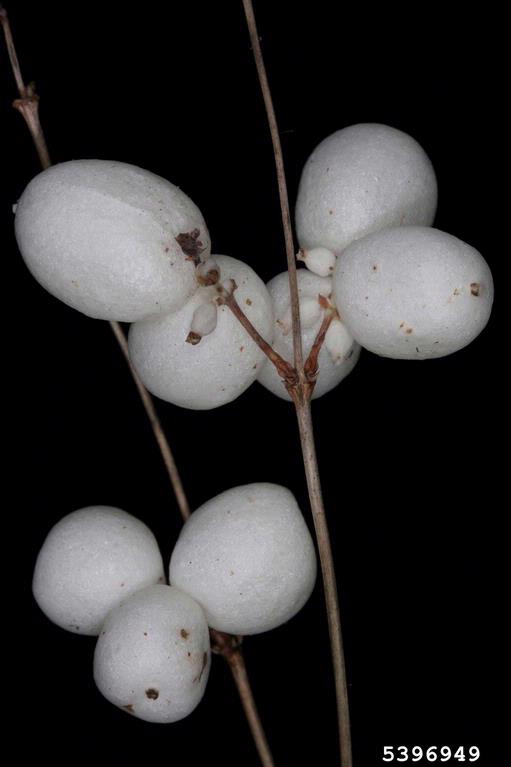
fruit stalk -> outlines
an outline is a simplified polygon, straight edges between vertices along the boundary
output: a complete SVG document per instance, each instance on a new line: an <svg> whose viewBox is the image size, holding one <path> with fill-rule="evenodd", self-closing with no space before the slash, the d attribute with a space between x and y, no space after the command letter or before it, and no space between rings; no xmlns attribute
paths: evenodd
<svg viewBox="0 0 511 767"><path fill-rule="evenodd" d="M276 167L283 226L285 239L291 300L294 364L297 380L288 390L294 402L299 426L302 452L322 571L335 682L340 748L340 767L352 767L350 723L342 635L334 566L328 528L322 496L313 434L310 401L313 387L307 379L303 358L296 263L291 220L281 145L273 103L265 68L253 7L252 0L243 0L243 4L258 76L269 124Z"/></svg>

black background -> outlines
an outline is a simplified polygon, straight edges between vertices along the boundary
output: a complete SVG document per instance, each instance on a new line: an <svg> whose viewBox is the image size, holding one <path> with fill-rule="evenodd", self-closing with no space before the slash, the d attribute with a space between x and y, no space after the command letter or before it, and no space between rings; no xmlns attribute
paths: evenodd
<svg viewBox="0 0 511 767"><path fill-rule="evenodd" d="M314 404L318 449L340 589L357 767L379 765L383 745L479 745L482 765L504 765L504 733L499 724L503 595L498 567L498 542L504 537L501 456L506 447L502 381L507 346L498 329L510 325L502 307L505 291L502 261L509 258L500 188L504 147L502 23L490 6L446 14L446 4L428 5L412 16L409 4L379 11L320 0L302 7L289 1L255 4L281 132L292 203L303 164L315 145L334 130L360 121L384 122L412 134L429 153L440 184L437 225L481 250L494 272L497 296L492 320L476 342L453 356L430 362L396 362L365 353L343 385ZM204 700L188 719L170 726L150 725L113 708L96 690L90 673L94 639L69 635L51 624L34 605L29 588L35 557L51 525L71 510L90 504L115 504L144 519L157 535L166 562L181 522L140 404L108 325L78 314L43 291L24 268L14 243L11 207L39 166L21 118L8 104L16 94L2 50L0 114L4 155L2 194L4 299L13 301L3 318L5 413L13 417L19 477L4 517L14 560L6 575L9 610L6 662L13 676L3 691L25 731L17 755L54 763L180 764L258 765L226 665L216 658ZM190 3L93 4L13 2L9 10L26 79L36 79L52 161L95 157L126 161L158 173L184 189L201 208L210 229L214 251L247 260L265 281L286 267L271 146L240 2ZM292 489L310 521L293 409L256 384L234 403L210 412L188 411L158 403L193 508L227 487L253 481L274 481ZM246 662L278 765L336 765L334 705L322 595L319 583L308 605L288 626L245 641ZM207 445L212 457L203 466L198 458ZM15 352L6 350L14 334Z"/></svg>

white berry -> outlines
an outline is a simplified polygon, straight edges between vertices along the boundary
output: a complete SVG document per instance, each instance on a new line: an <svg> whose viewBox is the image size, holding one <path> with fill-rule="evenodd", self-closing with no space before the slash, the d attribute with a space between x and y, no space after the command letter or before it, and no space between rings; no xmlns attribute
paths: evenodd
<svg viewBox="0 0 511 767"><path fill-rule="evenodd" d="M316 578L316 561L314 548L310 534L294 497L286 488L268 483L256 483L233 488L211 499L194 512L184 526L173 552L170 564L170 582L195 598L204 609L209 625L218 630L236 634L254 634L269 630L287 621L298 612L310 596Z"/></svg>
<svg viewBox="0 0 511 767"><path fill-rule="evenodd" d="M448 355L466 346L480 333L489 319L493 297L493 281L488 265L478 251L455 237L435 229L423 227L400 227L377 232L351 244L339 257L333 277L335 303L346 326L361 345L379 355L404 359L423 359Z"/></svg>
<svg viewBox="0 0 511 767"><path fill-rule="evenodd" d="M218 295L215 286L200 288L181 310L171 315L133 324L129 334L129 349L131 360L146 387L157 396L179 406L194 409L209 409L228 403L240 395L255 379L265 356L226 305L217 307L216 326L196 344L186 341L196 322L196 310L206 301L214 301ZM225 256L215 256L215 261L220 268L222 281L230 291L233 279L237 286L234 295L244 312L262 336L271 342L272 322L271 300L265 285L250 267L238 260Z"/></svg>
<svg viewBox="0 0 511 767"><path fill-rule="evenodd" d="M76 160L55 165L36 176L26 188L17 206L15 223L17 240L22 255L33 276L52 294L67 304L91 317L129 322L179 309L197 288L195 266L191 254L198 252L203 260L210 254L209 235L202 216L195 204L177 187L155 174L125 163L100 160Z"/></svg>
<svg viewBox="0 0 511 767"><path fill-rule="evenodd" d="M336 324L342 324L335 319L328 332L318 358L319 373L313 393L313 398L318 398L338 385L354 367L359 357L360 348L345 327L335 329ZM321 325L324 313L318 297L321 295L328 299L332 292L332 278L318 276L305 269L300 269L297 273L302 331L302 343L304 359L307 358ZM293 339L291 329L291 316L288 272L283 272L271 280L267 285L272 301L275 319L273 348L287 361L293 362ZM287 400L291 399L273 363L267 359L263 364L258 376L258 381L275 395Z"/></svg>
<svg viewBox="0 0 511 767"><path fill-rule="evenodd" d="M48 618L61 627L76 633L91 635L97 635L108 612L139 589L165 580L161 555L154 536L144 523L121 509L105 506L92 506L72 512L59 521L50 531L38 555L33 580L33 593L38 604Z"/></svg>
<svg viewBox="0 0 511 767"><path fill-rule="evenodd" d="M386 227L402 225L432 225L436 209L437 187L434 171L430 161L421 146L407 134L386 125L369 123L350 126L332 134L318 145L305 164L300 183L295 213L298 240L302 248L311 249L320 246L328 248L337 255L351 242L369 233Z"/></svg>
<svg viewBox="0 0 511 767"><path fill-rule="evenodd" d="M210 669L210 652L209 631L203 611L192 598L178 589L163 585L154 585L140 591L108 614L97 642L94 658L94 679L99 690L111 703L141 719L157 723L175 722L189 715L203 697Z"/></svg>

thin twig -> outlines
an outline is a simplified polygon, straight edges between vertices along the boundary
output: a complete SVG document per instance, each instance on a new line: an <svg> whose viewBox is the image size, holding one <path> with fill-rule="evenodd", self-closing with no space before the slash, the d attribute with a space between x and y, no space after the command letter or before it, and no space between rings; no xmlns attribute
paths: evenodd
<svg viewBox="0 0 511 767"><path fill-rule="evenodd" d="M261 726L260 718L255 703L255 699L251 690L250 684L242 654L238 650L233 653L229 662L230 668L239 693L241 702L248 722L249 722L254 739L256 741L261 762L266 767L273 767L274 763L264 731Z"/></svg>
<svg viewBox="0 0 511 767"><path fill-rule="evenodd" d="M311 396L319 373L318 363L318 358L324 342L326 334L333 320L337 314L335 310L325 306L325 313L321 324L307 358L304 367L307 381L311 389Z"/></svg>
<svg viewBox="0 0 511 767"><path fill-rule="evenodd" d="M232 291L226 291L220 286L217 303L226 305L251 337L277 369L277 371L287 385L293 385L296 381L296 375L293 367L279 354L272 347L259 333L239 305Z"/></svg>
<svg viewBox="0 0 511 767"><path fill-rule="evenodd" d="M232 672L251 733L263 767L274 767L273 760L258 712L250 685L245 663L241 649L241 638L210 629L212 649L226 660ZM190 516L190 508L169 443L165 435L151 396L142 383L130 361L127 340L119 322L111 321L110 325L128 365L156 439L174 491L181 515L184 521ZM12 69L20 96L12 105L23 114L38 153L41 164L44 170L51 165L44 135L38 116L38 97L31 85L27 90L24 84L6 10L0 4L0 19L3 28ZM34 105L25 109L20 109L20 102Z"/></svg>
<svg viewBox="0 0 511 767"><path fill-rule="evenodd" d="M173 454L156 411L152 397L144 386L132 364L129 356L127 339L119 323L112 320L110 325L125 358L149 420L163 460L169 476L183 522L187 520L190 515L190 508Z"/></svg>
<svg viewBox="0 0 511 767"><path fill-rule="evenodd" d="M297 379L296 386L286 386L295 404L299 428L301 446L322 571L335 682L340 746L340 767L352 767L351 740L347 688L341 627L334 567L328 529L323 502L313 433L310 403L312 387L307 380L303 361L298 292L291 222L281 148L272 100L265 69L251 0L243 0L243 4L271 133L275 158L285 238L292 312L294 356Z"/></svg>
<svg viewBox="0 0 511 767"><path fill-rule="evenodd" d="M284 232L290 289L294 359L294 366L301 381L305 384L304 373L298 286L293 235L281 144L277 122L258 35L255 17L251 0L243 0L243 4L254 57L264 102L271 135L276 166L277 177L283 228Z"/></svg>
<svg viewBox="0 0 511 767"><path fill-rule="evenodd" d="M19 95L18 99L14 100L13 105L24 117L37 151L41 165L45 169L50 166L51 162L39 117L39 98L35 91L33 84L25 85L22 75L11 30L7 12L0 4L0 20L3 30L12 71L15 79Z"/></svg>
<svg viewBox="0 0 511 767"><path fill-rule="evenodd" d="M310 400L296 406L304 465L321 563L321 568L327 606L327 613L336 691L339 727L341 767L352 767L351 736L345 664L335 572L327 522L322 495L315 444Z"/></svg>

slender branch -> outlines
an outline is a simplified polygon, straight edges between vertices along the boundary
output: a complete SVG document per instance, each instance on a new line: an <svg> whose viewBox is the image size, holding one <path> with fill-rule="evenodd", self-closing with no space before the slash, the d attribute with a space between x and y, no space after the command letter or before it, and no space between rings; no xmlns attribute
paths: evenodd
<svg viewBox="0 0 511 767"><path fill-rule="evenodd" d="M352 767L352 756L349 707L342 635L335 572L328 527L322 495L313 430L310 401L297 403L295 399L303 459L320 558L327 610L328 625L331 643L331 649L334 672L339 728L341 767Z"/></svg>
<svg viewBox="0 0 511 767"><path fill-rule="evenodd" d="M243 657L238 650L231 657L228 662L239 693L241 702L255 742L257 747L261 762L264 767L273 767L274 763L264 731L261 726L259 715L255 704L255 700L252 692Z"/></svg>
<svg viewBox="0 0 511 767"><path fill-rule="evenodd" d="M270 130L276 166L280 203L285 241L290 288L294 358L294 366L301 382L305 383L304 373L298 286L294 244L289 204L280 137L259 39L255 17L251 0L243 0L243 4L254 57Z"/></svg>
<svg viewBox="0 0 511 767"><path fill-rule="evenodd" d="M7 12L0 4L0 20L3 30L12 71L16 82L19 98L13 101L13 106L21 113L24 118L38 153L41 166L45 169L50 166L51 162L39 117L39 98L34 89L33 83L25 86L11 30Z"/></svg>
<svg viewBox="0 0 511 767"><path fill-rule="evenodd" d="M340 746L341 767L352 767L351 741L347 687L337 589L329 534L322 496L313 433L310 400L313 388L307 380L302 353L298 289L291 223L281 147L272 99L266 74L251 0L243 0L244 8L255 60L271 133L276 165L282 216L285 237L292 310L294 357L297 383L287 387L295 405L299 428L301 446L322 571L335 682Z"/></svg>
<svg viewBox="0 0 511 767"><path fill-rule="evenodd" d="M183 521L187 520L190 515L190 508L177 467L173 454L156 411L152 397L144 386L132 364L129 356L127 339L119 323L112 320L110 325L128 365L151 426L170 480Z"/></svg>
<svg viewBox="0 0 511 767"><path fill-rule="evenodd" d="M311 396L315 385L319 370L318 365L318 358L325 339L326 334L337 312L325 305L325 313L323 319L306 361L304 367L307 381L311 389Z"/></svg>
<svg viewBox="0 0 511 767"><path fill-rule="evenodd" d="M273 760L258 712L250 685L245 663L241 649L241 638L210 629L212 649L223 656L230 668L234 678L251 733L263 767L274 767ZM190 517L190 509L173 454L159 419L151 396L142 383L129 358L127 340L119 322L111 321L110 326L125 358L138 391L158 445L172 485L183 521ZM13 104L23 115L38 153L41 164L44 170L51 165L44 135L38 116L38 97L32 86L26 88L23 80L6 10L0 4L0 19L3 28L12 69L20 96ZM21 102L26 102L27 108L21 108Z"/></svg>
<svg viewBox="0 0 511 767"><path fill-rule="evenodd" d="M286 385L293 385L296 381L296 375L293 367L281 355L277 353L269 343L262 337L238 304L233 291L227 291L220 285L217 303L226 305L251 337L277 369L278 373L286 383Z"/></svg>

